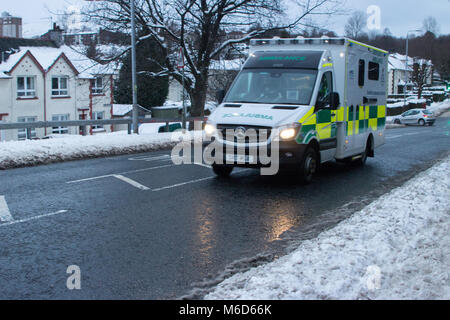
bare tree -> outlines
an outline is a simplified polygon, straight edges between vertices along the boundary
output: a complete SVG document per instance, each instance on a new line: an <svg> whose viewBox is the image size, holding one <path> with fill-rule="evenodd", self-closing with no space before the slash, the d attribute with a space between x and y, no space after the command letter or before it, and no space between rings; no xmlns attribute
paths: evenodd
<svg viewBox="0 0 450 320"><path fill-rule="evenodd" d="M166 58L159 71L148 73L153 76L171 76L181 83L182 79L180 71L176 68L177 52L181 48L185 57L187 78L185 82L185 88L190 97L192 104L191 115L196 116L203 116L208 87L209 68L213 59L218 59L223 52L232 45L247 42L252 38L260 36L269 31L278 30L290 30L296 28L308 15L330 14L340 9L340 0L135 0L137 10L136 15L138 28L145 34L138 41L153 38L163 51ZM93 2L85 12L86 16L104 28L113 31L130 29L130 0L110 0L101 2ZM250 30L243 37L228 39L227 34L237 30ZM295 12L295 16L284 13ZM252 30L255 25L261 26Z"/></svg>
<svg viewBox="0 0 450 320"><path fill-rule="evenodd" d="M423 20L423 29L424 33L429 32L433 33L436 36L438 36L440 29L440 28L435 18L431 16L428 17Z"/></svg>
<svg viewBox="0 0 450 320"><path fill-rule="evenodd" d="M355 11L352 15L348 20L346 25L345 26L345 35L350 38L354 39L358 39L363 33L363 31L366 25L366 14L362 11Z"/></svg>
<svg viewBox="0 0 450 320"><path fill-rule="evenodd" d="M413 66L413 71L411 77L412 82L414 83L418 90L418 99L420 99L424 88L430 78L432 74L432 65L430 61L424 59L420 59L416 61L415 62Z"/></svg>

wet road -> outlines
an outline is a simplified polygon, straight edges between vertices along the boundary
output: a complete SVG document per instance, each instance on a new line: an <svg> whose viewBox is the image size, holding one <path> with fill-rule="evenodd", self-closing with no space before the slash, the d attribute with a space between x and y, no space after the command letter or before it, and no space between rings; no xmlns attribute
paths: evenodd
<svg viewBox="0 0 450 320"><path fill-rule="evenodd" d="M186 295L193 297L191 290L196 287L207 288L225 274L267 261L285 252L300 239L309 238L341 221L376 197L385 193L431 165L450 151L450 118L439 118L434 127L411 127L387 130L387 143L376 151L376 157L369 159L366 168L357 168L335 163L327 164L311 185L301 185L288 176L262 177L258 171L239 170L228 180L216 179L210 169L195 165L173 166L168 156L169 152L161 152L70 162L37 167L0 171L0 295L0 299L161 299L176 298ZM81 271L81 290L68 290L66 285L68 265L78 265Z"/></svg>

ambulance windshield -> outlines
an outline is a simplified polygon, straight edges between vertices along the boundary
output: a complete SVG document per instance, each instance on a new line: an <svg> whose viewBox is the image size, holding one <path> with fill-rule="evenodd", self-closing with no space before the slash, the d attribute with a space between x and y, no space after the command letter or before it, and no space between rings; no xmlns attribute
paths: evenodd
<svg viewBox="0 0 450 320"><path fill-rule="evenodd" d="M309 105L313 93L317 75L317 70L301 69L244 69L238 76L224 101L228 103L247 103L270 104L284 104Z"/></svg>

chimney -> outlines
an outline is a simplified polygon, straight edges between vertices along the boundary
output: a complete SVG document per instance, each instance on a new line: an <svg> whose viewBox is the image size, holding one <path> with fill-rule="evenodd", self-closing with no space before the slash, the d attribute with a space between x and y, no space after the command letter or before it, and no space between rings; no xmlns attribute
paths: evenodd
<svg viewBox="0 0 450 320"><path fill-rule="evenodd" d="M51 30L49 30L48 35L49 39L55 42L59 48L61 46L64 44L63 34L63 30L55 23L53 25L53 29Z"/></svg>

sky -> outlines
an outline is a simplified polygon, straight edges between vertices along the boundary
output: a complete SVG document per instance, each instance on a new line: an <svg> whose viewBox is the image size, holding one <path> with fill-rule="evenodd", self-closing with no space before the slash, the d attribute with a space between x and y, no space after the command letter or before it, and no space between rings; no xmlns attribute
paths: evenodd
<svg viewBox="0 0 450 320"><path fill-rule="evenodd" d="M345 6L349 13L353 10L359 10L366 11L369 6L374 5L380 7L380 16L381 20L380 31L384 30L386 27L390 29L393 35L405 37L408 30L421 29L424 18L431 16L435 17L440 27L440 34L450 34L450 21L449 17L450 9L450 0L407 0L344 0L346 4ZM46 32L51 27L52 23L51 16L55 22L54 13L61 12L71 6L81 6L88 2L81 0L0 0L0 12L7 11L14 16L19 16L23 18L23 31L24 37L30 37L40 35ZM344 27L349 15L341 15L330 19L324 18L321 24L341 35L344 33Z"/></svg>

